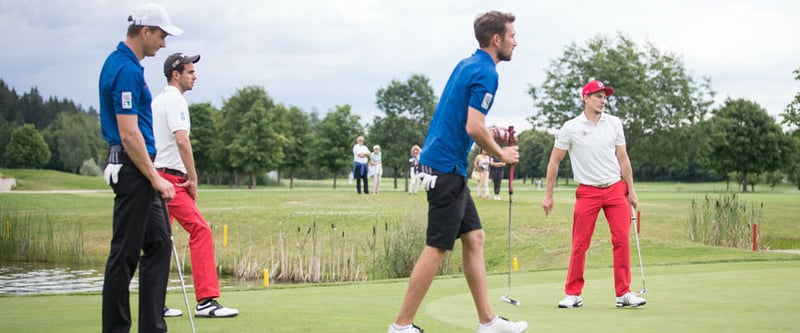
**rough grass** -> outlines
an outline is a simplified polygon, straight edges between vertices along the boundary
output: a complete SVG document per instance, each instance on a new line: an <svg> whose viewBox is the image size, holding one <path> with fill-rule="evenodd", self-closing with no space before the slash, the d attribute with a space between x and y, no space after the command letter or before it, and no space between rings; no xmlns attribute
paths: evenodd
<svg viewBox="0 0 800 333"><path fill-rule="evenodd" d="M307 186L289 190L285 185L253 189L208 189L201 186L198 201L199 206L214 230L217 257L223 272L230 273L241 258L260 263L255 271L272 267L273 253L281 230L288 234L302 234L315 224L319 226L319 238L329 237L330 229L347 235L347 241L354 245L355 259L367 264L367 276L371 276L373 228L377 226L379 247L383 242L381 232L385 223L402 224L406 218L425 216L426 206L424 194L412 195L390 188L392 181L385 181L386 186L378 196L357 196L352 185L340 180L338 189L332 189L330 180L309 182ZM792 255L761 252L757 253L718 247L711 247L689 241L687 226L692 200L725 189L725 184L642 183L637 185L641 215L641 242L645 265L656 265L683 263L738 261L745 252L749 260L787 259ZM101 184L102 190L76 193L0 193L0 211L42 216L80 223L83 236L83 263L101 266L105 261L108 250L113 197L99 178L67 175L45 171L3 170L3 174L48 179L55 182L50 189L70 188L87 180L69 181L67 186L57 180L77 177ZM568 258L574 186L559 185L555 193L555 209L549 217L545 217L540 205L542 191L517 181L513 197L512 238L513 255L519 258L520 271L566 268ZM760 227L766 246L774 248L799 248L800 225L795 218L800 215L799 192L789 185L772 191L762 188L763 192L740 194L740 201L763 202L765 206ZM487 236L485 254L489 273L501 273L507 271L508 194L502 192L502 201L475 199ZM588 267L609 267L611 263L611 247L608 229L601 213L587 261ZM175 223L176 240L182 253L187 252L188 236ZM222 229L228 225L228 246L223 246ZM454 260L459 261L457 246Z"/></svg>

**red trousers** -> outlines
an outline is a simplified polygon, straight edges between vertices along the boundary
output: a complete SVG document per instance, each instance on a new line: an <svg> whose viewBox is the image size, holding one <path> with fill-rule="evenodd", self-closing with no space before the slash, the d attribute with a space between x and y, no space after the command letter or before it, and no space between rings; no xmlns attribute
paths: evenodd
<svg viewBox="0 0 800 333"><path fill-rule="evenodd" d="M609 225L613 250L613 268L616 297L621 296L630 291L631 274L630 267L630 244L629 237L631 221L631 206L627 199L627 186L623 180L618 182L606 188L600 188L584 185L580 185L577 189L573 220L572 248L565 288L566 295L581 295L585 282L584 278L586 253L591 243L591 239L599 212L602 208Z"/></svg>
<svg viewBox="0 0 800 333"><path fill-rule="evenodd" d="M173 200L168 203L170 225L174 219L190 234L189 243L191 262L191 271L194 285L196 301L208 298L216 298L220 296L218 276L217 276L212 232L209 225L200 212L195 201L184 188L176 185L185 182L184 178L162 172L158 172L162 177L174 184L176 194Z"/></svg>

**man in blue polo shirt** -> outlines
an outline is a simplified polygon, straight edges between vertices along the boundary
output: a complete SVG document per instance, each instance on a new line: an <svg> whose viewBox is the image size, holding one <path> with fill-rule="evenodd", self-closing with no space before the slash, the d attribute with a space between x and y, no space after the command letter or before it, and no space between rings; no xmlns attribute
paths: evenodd
<svg viewBox="0 0 800 333"><path fill-rule="evenodd" d="M468 154L473 142L506 163L513 164L518 162L519 156L517 146L501 148L494 140L485 124L485 118L493 102L498 83L497 62L509 61L516 43L513 24L515 17L511 14L493 11L478 16L474 23L475 36L481 46L472 56L462 60L453 71L446 85L428 130L420 159L423 189L426 188L429 206L426 244L413 269L404 301L395 322L390 325L388 333L420 333L422 329L413 324L413 319L447 252L453 249L456 239L460 237L463 247L462 257L464 273L477 310L478 318L477 333L499 332L516 333L525 331L529 325L525 321L513 322L496 315L491 308L488 295L483 248L484 235L474 202L470 196L466 175Z"/></svg>
<svg viewBox="0 0 800 333"><path fill-rule="evenodd" d="M171 242L165 213L164 200L171 201L175 194L172 184L158 175L152 163L156 153L152 126L151 95L144 78L144 69L139 62L147 56L154 56L159 49L165 46L166 35L181 35L182 30L172 25L164 8L155 4L147 4L136 8L128 18L129 24L126 38L107 58L102 68L99 79L100 113L101 125L104 138L109 143L109 153L104 174L104 178L114 191L113 232L104 278L102 312L102 333L130 332L131 320L129 297L129 285L138 264L140 269L139 278L139 332L167 332L166 324L162 316L170 265Z"/></svg>

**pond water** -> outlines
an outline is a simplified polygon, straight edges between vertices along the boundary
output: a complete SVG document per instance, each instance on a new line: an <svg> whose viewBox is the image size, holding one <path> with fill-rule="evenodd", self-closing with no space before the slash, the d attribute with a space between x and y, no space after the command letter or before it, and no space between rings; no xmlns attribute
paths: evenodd
<svg viewBox="0 0 800 333"><path fill-rule="evenodd" d="M0 263L0 296L9 295L54 294L91 292L102 292L104 268L82 268L46 267L15 263L11 264ZM249 281L237 279L226 279L221 281L223 288L238 287L248 287L261 285L262 281ZM179 276L174 269L170 274L167 290L180 290L181 286ZM191 274L184 273L184 282L188 290L193 290ZM135 275L130 286L131 291L138 289L138 279Z"/></svg>
<svg viewBox="0 0 800 333"><path fill-rule="evenodd" d="M102 271L94 269L48 268L36 267L22 264L18 265L7 265L3 264L0 268L0 295L52 294L102 291L103 277ZM138 286L136 279L132 283L132 289Z"/></svg>

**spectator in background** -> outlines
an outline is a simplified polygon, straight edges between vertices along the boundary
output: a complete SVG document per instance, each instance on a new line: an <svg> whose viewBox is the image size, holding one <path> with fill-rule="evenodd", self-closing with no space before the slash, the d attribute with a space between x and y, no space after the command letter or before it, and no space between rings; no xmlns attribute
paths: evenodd
<svg viewBox="0 0 800 333"><path fill-rule="evenodd" d="M490 158L484 149L481 148L478 154L474 159L473 168L478 171L479 175L476 191L477 193L477 197L480 198L484 197L489 198L489 188L488 184L489 178L489 172Z"/></svg>
<svg viewBox="0 0 800 333"><path fill-rule="evenodd" d="M421 151L420 147L417 144L411 147L411 152L409 158L409 172L410 182L408 190L409 194L417 194L419 189L420 179L419 181L418 176L420 169L419 158Z"/></svg>
<svg viewBox="0 0 800 333"><path fill-rule="evenodd" d="M490 173L489 177L493 183L494 196L494 200L501 200L500 191L502 180L504 176L504 169L506 164L500 160L493 156L492 155L490 163Z"/></svg>
<svg viewBox="0 0 800 333"><path fill-rule="evenodd" d="M373 178L373 195L378 195L379 187L382 175L382 158L381 149L379 145L373 145L373 151L370 155L370 170L371 178Z"/></svg>
<svg viewBox="0 0 800 333"><path fill-rule="evenodd" d="M362 195L362 181L363 183L363 191L365 194L369 194L368 179L368 167L370 155L371 155L369 149L364 144L364 136L357 136L357 142L352 148L354 161L353 172L353 176L356 180L357 193Z"/></svg>

